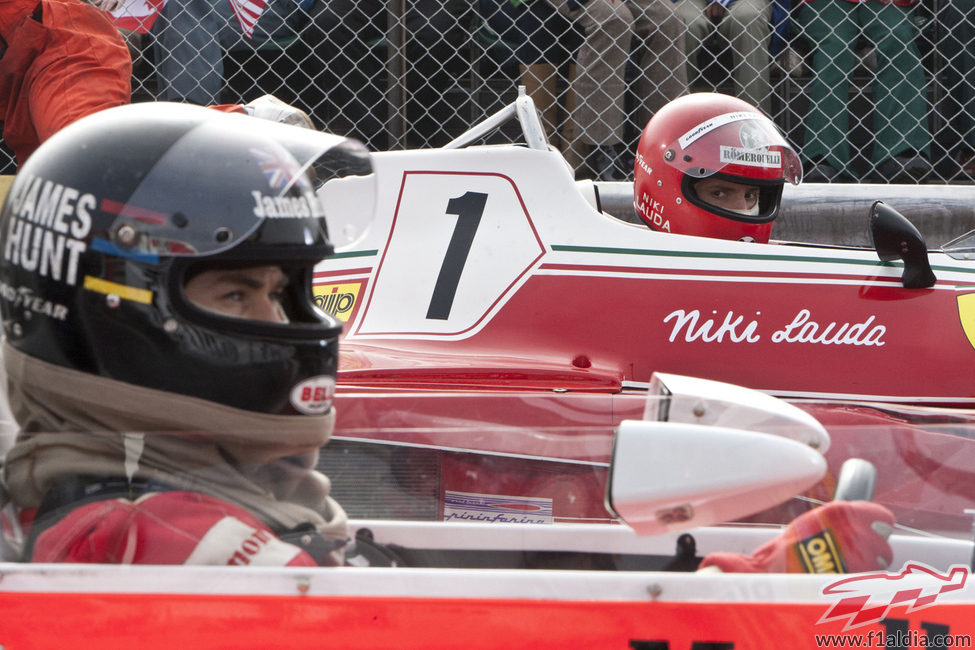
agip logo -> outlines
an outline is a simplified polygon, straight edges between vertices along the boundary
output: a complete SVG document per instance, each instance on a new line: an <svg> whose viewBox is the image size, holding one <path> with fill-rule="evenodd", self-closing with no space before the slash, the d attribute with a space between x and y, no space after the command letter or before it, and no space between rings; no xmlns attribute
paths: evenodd
<svg viewBox="0 0 975 650"><path fill-rule="evenodd" d="M313 298L317 306L325 312L343 322L348 322L361 290L362 282L350 283L318 285L314 288Z"/></svg>

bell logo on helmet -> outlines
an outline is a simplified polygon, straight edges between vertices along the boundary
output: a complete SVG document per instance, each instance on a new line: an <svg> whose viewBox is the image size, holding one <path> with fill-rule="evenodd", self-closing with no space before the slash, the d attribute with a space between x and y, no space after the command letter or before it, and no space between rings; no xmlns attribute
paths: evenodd
<svg viewBox="0 0 975 650"><path fill-rule="evenodd" d="M305 380L294 386L290 395L290 400L295 409L304 414L311 415L319 415L327 413L331 407L335 391L335 378L327 375L319 375Z"/></svg>
<svg viewBox="0 0 975 650"><path fill-rule="evenodd" d="M88 248L83 240L90 232L92 223L90 212L98 203L94 195L35 176L16 184L11 200L10 218L5 235L3 254L5 260L30 272L72 285L76 284L79 256Z"/></svg>

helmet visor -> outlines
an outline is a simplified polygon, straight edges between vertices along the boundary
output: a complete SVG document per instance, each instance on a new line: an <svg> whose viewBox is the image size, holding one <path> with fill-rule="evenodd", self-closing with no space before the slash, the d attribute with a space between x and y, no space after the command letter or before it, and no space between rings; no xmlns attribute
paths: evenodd
<svg viewBox="0 0 975 650"><path fill-rule="evenodd" d="M355 208L356 233L363 231L372 215L375 186L369 154L361 144L345 138L241 115L229 115L213 111L212 115L174 141L148 172L133 182L120 183L111 194L101 201L100 209L115 215L108 242L98 242L108 251L125 256L167 256L184 257L207 256L229 250L248 238L267 220L285 221L312 234L326 229L347 232L343 223L331 223L325 206L316 191L355 177L359 203ZM341 210L335 210L334 221L349 219Z"/></svg>
<svg viewBox="0 0 975 650"><path fill-rule="evenodd" d="M802 171L798 155L786 141L773 122L759 113L743 111L718 115L699 124L689 130L668 146L664 153L664 161L692 178L703 178L718 173L763 180L784 180L796 185L801 181Z"/></svg>

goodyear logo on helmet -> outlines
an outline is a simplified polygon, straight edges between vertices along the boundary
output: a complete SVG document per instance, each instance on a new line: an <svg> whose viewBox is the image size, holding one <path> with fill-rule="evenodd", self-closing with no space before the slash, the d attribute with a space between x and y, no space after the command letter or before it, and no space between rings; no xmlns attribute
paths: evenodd
<svg viewBox="0 0 975 650"><path fill-rule="evenodd" d="M14 287L0 281L0 298L12 304L13 308L23 310L62 321L66 320L69 312L68 307L43 298L35 294L33 288L24 286Z"/></svg>
<svg viewBox="0 0 975 650"><path fill-rule="evenodd" d="M23 182L16 183L12 191L9 217L4 235L3 256L7 262L43 277L73 285L78 281L77 270L80 257L87 247L84 240L90 232L92 224L91 213L97 206L96 196L61 184L35 176L27 176Z"/></svg>
<svg viewBox="0 0 975 650"><path fill-rule="evenodd" d="M681 149L685 149L697 140L710 132L727 124L744 120L757 119L763 118L760 114L753 112L734 112L716 116L699 124L678 139L678 143Z"/></svg>

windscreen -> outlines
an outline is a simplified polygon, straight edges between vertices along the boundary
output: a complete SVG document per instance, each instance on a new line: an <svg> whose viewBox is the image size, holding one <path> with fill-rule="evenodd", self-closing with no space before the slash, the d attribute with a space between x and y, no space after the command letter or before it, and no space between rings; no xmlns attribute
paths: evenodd
<svg viewBox="0 0 975 650"><path fill-rule="evenodd" d="M887 536L859 542L866 549L890 547L890 569L915 560L938 568L970 560L975 456L975 413L876 405L800 402L801 409L826 427L832 442L824 454L826 470L820 480L768 507L710 526L652 536L639 536L607 506L607 492L614 465L614 437L621 418L639 419L646 410L646 394L613 395L453 394L340 393L336 400L339 416L330 442L319 450L275 445L287 432L238 429L218 432L34 433L9 441L4 477L11 500L5 515L20 528L7 526L6 560L117 562L118 555L90 556L93 540L123 542L135 526L139 542L130 549L132 563L228 563L191 546L176 553L171 535L148 524L163 519L167 527L195 526L191 512L222 520L228 513L254 534L286 540L288 558L356 556L356 530L370 528L381 551L406 566L693 571L716 552L748 559L764 543L794 534L796 522L806 515L805 538L823 532L807 522L809 513L851 496L891 513L893 524ZM661 447L662 461L686 469L686 488L724 469L718 448L701 448L693 458ZM756 457L770 436L800 445L803 435L738 419L702 425L720 430L751 432ZM297 542L311 527L328 531L325 555L317 556ZM694 410L675 409L664 395L651 398L653 413L694 420ZM333 530L323 523L334 500L351 521ZM101 513L88 531L64 526L94 512ZM689 534L696 542L690 554L677 552L680 534ZM749 480L762 481L762 470L741 465ZM785 563L768 567L771 572L796 572L798 567ZM829 533L842 540L851 533L836 523ZM851 475L850 459L863 461ZM869 521L860 536L873 535Z"/></svg>

